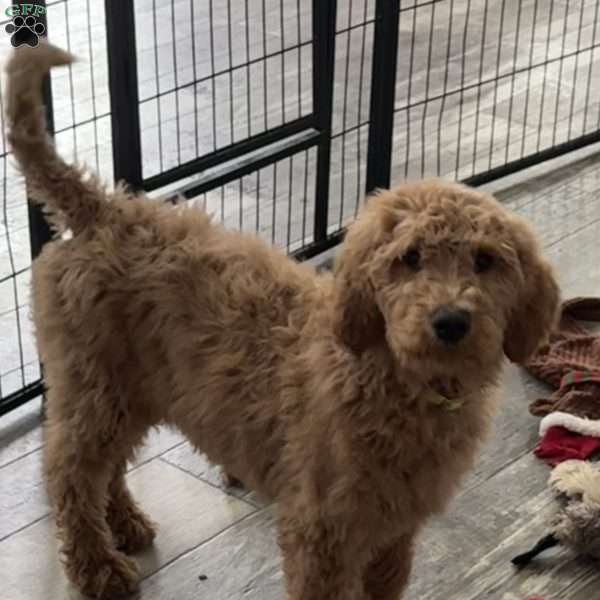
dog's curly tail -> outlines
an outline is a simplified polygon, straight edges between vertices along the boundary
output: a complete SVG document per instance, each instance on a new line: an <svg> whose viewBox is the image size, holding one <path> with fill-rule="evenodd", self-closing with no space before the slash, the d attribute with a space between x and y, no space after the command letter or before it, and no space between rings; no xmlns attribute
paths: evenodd
<svg viewBox="0 0 600 600"><path fill-rule="evenodd" d="M104 190L95 177L87 175L83 169L66 164L57 153L51 139L46 130L41 88L43 80L52 67L71 64L75 59L70 54L41 40L36 48L24 46L17 48L6 66L7 84L6 118L9 130L8 139L27 184L29 197L44 208L48 221L59 227L69 227L75 235L98 218L104 204Z"/></svg>

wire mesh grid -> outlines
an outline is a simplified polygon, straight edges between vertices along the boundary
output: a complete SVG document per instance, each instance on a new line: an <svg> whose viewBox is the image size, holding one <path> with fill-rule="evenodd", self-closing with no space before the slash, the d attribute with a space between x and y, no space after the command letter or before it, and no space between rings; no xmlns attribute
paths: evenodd
<svg viewBox="0 0 600 600"><path fill-rule="evenodd" d="M594 0L524 0L517 2L510 0L440 0L409 5L403 3L400 18L392 174L392 181L434 175L464 180L598 130L600 124L600 102L599 3Z"/></svg>
<svg viewBox="0 0 600 600"><path fill-rule="evenodd" d="M110 183L113 179L111 119L106 51L106 29L104 7L103 3L90 0L62 0L48 5L48 27L52 43L67 49L79 59L67 69L60 69L52 72L52 108L54 123L54 136L58 151L69 161L77 161L87 165Z"/></svg>
<svg viewBox="0 0 600 600"><path fill-rule="evenodd" d="M368 142L375 5L375 0L347 0L338 3L335 47L336 53L334 84L330 187L328 226L329 233L337 231L354 218L364 198L365 191L367 147Z"/></svg>
<svg viewBox="0 0 600 600"><path fill-rule="evenodd" d="M316 148L312 147L284 158L221 186L209 190L191 199L194 204L201 207L213 217L214 221L221 223L228 228L255 235L267 242L289 253L303 248L314 241L313 223L315 207L312 201L315 195Z"/></svg>
<svg viewBox="0 0 600 600"><path fill-rule="evenodd" d="M306 116L312 112L312 3L299 0L212 0L183 2L148 0L136 0L136 20L140 119L144 179Z"/></svg>
<svg viewBox="0 0 600 600"><path fill-rule="evenodd" d="M0 224L0 399L39 376L39 372L29 372L38 364L34 354L30 358L30 332L28 331L27 304L30 258L30 239L26 196L24 187L11 161L6 139L4 120L5 91L4 82L0 78L0 174L2 178L2 186L0 190L1 205ZM8 38L0 39L0 51L2 56L6 55L10 46ZM3 20L0 24L3 29L9 20Z"/></svg>

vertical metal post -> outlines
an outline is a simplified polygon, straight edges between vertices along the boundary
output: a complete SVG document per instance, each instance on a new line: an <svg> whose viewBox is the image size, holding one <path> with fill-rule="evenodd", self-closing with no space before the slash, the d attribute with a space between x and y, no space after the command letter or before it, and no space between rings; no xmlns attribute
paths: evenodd
<svg viewBox="0 0 600 600"><path fill-rule="evenodd" d="M388 188L390 184L394 114L400 11L400 0L376 0L376 19L375 23L370 110L370 122L368 143L366 185L368 193L377 188Z"/></svg>
<svg viewBox="0 0 600 600"><path fill-rule="evenodd" d="M125 181L134 191L142 188L141 142L140 137L138 80L137 75L137 54L135 30L135 13L133 0L105 0L109 80L112 120L113 158L115 181Z"/></svg>
<svg viewBox="0 0 600 600"><path fill-rule="evenodd" d="M46 220L40 207L32 202L28 200L28 214L31 254L33 260L39 255L44 244L52 239L52 231ZM49 76L44 79L42 90L44 106L45 106L46 125L49 133L52 135L54 131L54 124L52 100L51 81ZM47 15L44 13L37 16L38 21L45 26L46 35L48 30ZM46 4L45 0L38 0L37 5L46 8Z"/></svg>
<svg viewBox="0 0 600 600"><path fill-rule="evenodd" d="M327 240L330 173L333 100L335 56L335 43L337 4L337 0L312 0L313 35L313 109L316 119L316 127L321 133L321 139L318 148L317 160L314 235L314 242L318 243Z"/></svg>

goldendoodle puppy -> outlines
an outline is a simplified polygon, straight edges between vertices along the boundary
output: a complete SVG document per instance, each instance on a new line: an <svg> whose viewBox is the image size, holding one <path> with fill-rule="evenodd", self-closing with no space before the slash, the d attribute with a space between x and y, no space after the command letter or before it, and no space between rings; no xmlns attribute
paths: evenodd
<svg viewBox="0 0 600 600"><path fill-rule="evenodd" d="M45 207L54 222L70 229L73 237L48 244L33 267L33 316L48 389L48 416L45 470L69 579L85 593L103 599L134 591L138 579L134 562L126 556L152 543L154 527L127 492L124 468L150 427L165 423L179 428L208 458L244 484L276 502L287 592L292 600L397 600L408 580L414 538L427 517L444 509L470 464L493 414L492 392L505 355L521 362L544 341L557 316L559 293L550 268L542 259L527 225L483 193L458 185L434 181L410 184L372 197L347 235L332 275L319 276L255 239L222 229L201 211L129 195L122 189L108 194L96 180L60 160L45 133L39 86L50 66L70 63L71 57L50 45L17 50L8 67L10 141L34 199Z"/></svg>

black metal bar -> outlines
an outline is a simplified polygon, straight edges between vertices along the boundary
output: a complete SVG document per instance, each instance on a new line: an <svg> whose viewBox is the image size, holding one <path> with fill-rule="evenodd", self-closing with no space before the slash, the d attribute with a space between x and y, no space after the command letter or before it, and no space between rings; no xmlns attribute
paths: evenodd
<svg viewBox="0 0 600 600"><path fill-rule="evenodd" d="M315 117L311 115L294 121L272 130L252 137L208 154L144 180L143 185L144 189L150 191L163 187L184 178L198 173L222 163L242 156L301 132L315 128Z"/></svg>
<svg viewBox="0 0 600 600"><path fill-rule="evenodd" d="M316 119L316 127L323 135L318 149L317 158L314 230L314 240L321 241L327 239L330 177L332 120L335 59L335 47L337 4L337 0L312 0L313 35L313 109Z"/></svg>
<svg viewBox="0 0 600 600"><path fill-rule="evenodd" d="M508 163L463 180L465 184L476 187L515 173L568 153L582 148L592 144L600 142L600 130L582 136L576 139L568 141L513 161Z"/></svg>
<svg viewBox="0 0 600 600"><path fill-rule="evenodd" d="M323 134L314 130L309 132L301 133L297 137L281 142L272 148L260 149L251 156L247 156L230 164L223 164L218 166L211 172L205 173L201 178L178 190L178 195L182 195L187 198L193 198L212 189L222 186L277 162L318 145L322 140ZM170 201L175 201L176 195L166 198Z"/></svg>
<svg viewBox="0 0 600 600"><path fill-rule="evenodd" d="M377 188L388 188L390 184L394 117L399 29L400 4L399 0L376 0L376 7L372 72L370 114L370 122L367 161L366 188L369 193Z"/></svg>
<svg viewBox="0 0 600 600"><path fill-rule="evenodd" d="M137 69L137 51L136 46L134 1L105 0L109 81L112 118L113 156L115 181L124 180L133 190L142 189L142 165L139 110L139 99Z"/></svg>
<svg viewBox="0 0 600 600"><path fill-rule="evenodd" d="M32 259L35 259L40 253L45 243L51 240L52 236L52 231L46 220L40 207L28 201L28 217L30 233L30 242Z"/></svg>
<svg viewBox="0 0 600 600"><path fill-rule="evenodd" d="M304 261L314 257L334 247L342 242L346 232L345 228L333 233L330 233L326 239L321 241L317 241L307 245L291 253L292 257L299 261Z"/></svg>
<svg viewBox="0 0 600 600"><path fill-rule="evenodd" d="M43 395L45 391L44 386L41 380L35 382L28 385L14 393L0 399L0 416L1 416L21 406L34 399Z"/></svg>

